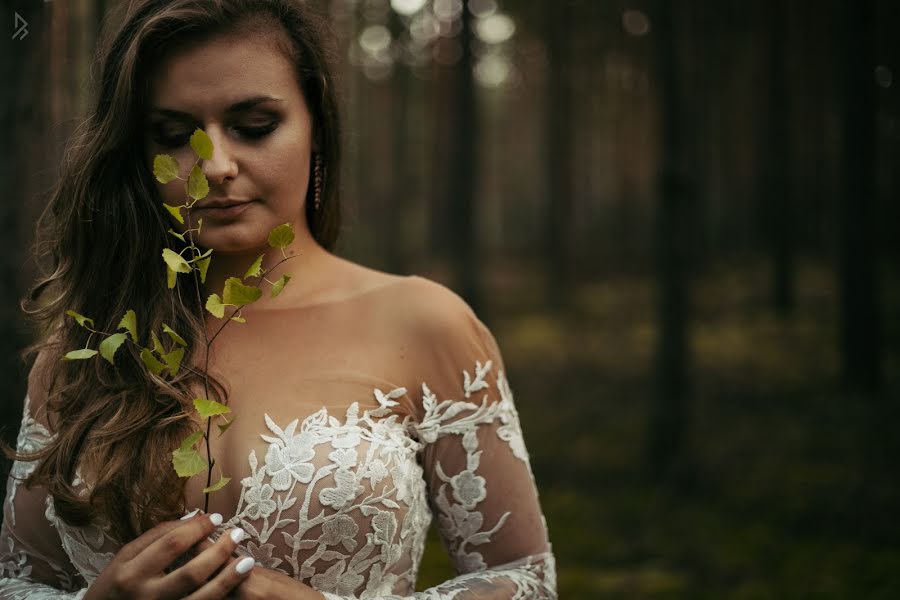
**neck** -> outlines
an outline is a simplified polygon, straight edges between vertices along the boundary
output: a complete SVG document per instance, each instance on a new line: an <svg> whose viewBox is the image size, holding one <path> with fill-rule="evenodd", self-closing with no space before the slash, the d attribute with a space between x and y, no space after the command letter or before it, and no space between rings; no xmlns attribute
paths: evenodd
<svg viewBox="0 0 900 600"><path fill-rule="evenodd" d="M284 307L290 304L302 304L304 299L321 287L320 282L324 273L325 263L333 256L318 244L306 228L295 228L295 240L283 250L267 246L253 251L235 253L213 252L205 283L202 289L202 298L204 305L209 295L215 293L221 296L226 280L231 277L241 278L257 258L263 253L262 269L266 270L262 277L250 277L244 280L244 284L259 287L263 295L255 302L245 307L242 311ZM285 274L292 277L277 297L271 297L272 284ZM228 306L225 311L226 317L234 311L234 307Z"/></svg>

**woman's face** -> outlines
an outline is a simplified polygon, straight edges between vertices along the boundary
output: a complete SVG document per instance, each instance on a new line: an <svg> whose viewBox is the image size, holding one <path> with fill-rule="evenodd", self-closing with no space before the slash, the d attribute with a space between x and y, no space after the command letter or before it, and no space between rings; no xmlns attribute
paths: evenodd
<svg viewBox="0 0 900 600"><path fill-rule="evenodd" d="M309 177L310 154L314 146L311 117L299 85L293 64L261 36L244 37L227 34L179 51L160 64L151 81L150 111L145 134L146 158L150 166L156 154L171 154L179 163L181 177L186 179L196 159L188 140L197 127L204 129L214 145L213 158L201 162L201 169L209 181L210 193L191 209L191 219L196 227L197 218L203 218L201 235L194 234L195 244L224 253L253 253L266 250L268 235L272 228L286 222L292 223L296 232L307 227L303 208ZM187 203L184 180L156 184L165 203L175 206ZM224 214L220 211L201 209L208 202L227 199L231 203L247 203L238 214ZM183 233L186 228L173 219L173 229Z"/></svg>

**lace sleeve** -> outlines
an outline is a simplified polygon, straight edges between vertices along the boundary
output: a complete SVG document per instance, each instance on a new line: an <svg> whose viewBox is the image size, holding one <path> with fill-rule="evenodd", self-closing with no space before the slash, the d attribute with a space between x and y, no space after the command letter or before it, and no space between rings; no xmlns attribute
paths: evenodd
<svg viewBox="0 0 900 600"><path fill-rule="evenodd" d="M417 361L427 361L429 381L421 385L422 394L414 432L423 444L422 463L431 505L444 546L455 567L457 577L404 599L507 600L519 599L552 600L557 599L555 561L512 394L505 375L501 355L492 334L459 298L454 296L441 309L437 329L432 327L426 343L418 346ZM399 600L398 596L364 595L360 596ZM324 594L330 600L337 600L340 596Z"/></svg>
<svg viewBox="0 0 900 600"><path fill-rule="evenodd" d="M87 591L85 583L80 577L63 549L60 536L46 516L47 498L45 490L39 487L25 488L24 479L35 469L35 463L15 461L8 478L2 528L0 528L0 599L32 600L55 599L81 599ZM25 396L23 417L17 440L17 451L33 452L48 441L50 434L46 427L32 416L32 410L36 410L29 395ZM30 392L34 383L33 372L29 382Z"/></svg>

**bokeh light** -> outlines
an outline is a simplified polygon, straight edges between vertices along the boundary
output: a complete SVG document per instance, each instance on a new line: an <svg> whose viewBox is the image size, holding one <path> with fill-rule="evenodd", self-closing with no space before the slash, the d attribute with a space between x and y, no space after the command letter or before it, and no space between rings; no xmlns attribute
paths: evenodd
<svg viewBox="0 0 900 600"><path fill-rule="evenodd" d="M650 22L648 16L641 11L632 9L624 11L622 18L622 25L624 29L628 34L636 36L642 36L647 35L650 31Z"/></svg>
<svg viewBox="0 0 900 600"><path fill-rule="evenodd" d="M391 6L396 13L406 16L412 16L419 12L426 4L426 0L391 0Z"/></svg>
<svg viewBox="0 0 900 600"><path fill-rule="evenodd" d="M478 20L476 26L476 32L479 38L486 43L491 44L497 44L502 43L510 39L515 32L516 28L515 24L509 16L501 13L496 13Z"/></svg>
<svg viewBox="0 0 900 600"><path fill-rule="evenodd" d="M434 0L433 11L436 17L443 21L452 21L457 19L461 14L463 7L462 0Z"/></svg>

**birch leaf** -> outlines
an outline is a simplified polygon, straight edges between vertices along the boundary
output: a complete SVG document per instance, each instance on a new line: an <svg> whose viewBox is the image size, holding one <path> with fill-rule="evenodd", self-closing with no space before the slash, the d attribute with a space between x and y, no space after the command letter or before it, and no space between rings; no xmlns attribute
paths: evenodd
<svg viewBox="0 0 900 600"><path fill-rule="evenodd" d="M189 176L187 187L188 195L195 200L199 200L204 198L208 195L209 191L208 181L198 165L194 165Z"/></svg>
<svg viewBox="0 0 900 600"><path fill-rule="evenodd" d="M114 355L125 340L127 335L126 333L116 333L111 335L101 342L99 346L100 355L111 364L114 365Z"/></svg>
<svg viewBox="0 0 900 600"><path fill-rule="evenodd" d="M208 493L220 490L231 481L230 477L221 476L218 482L210 486L203 489L203 493Z"/></svg>
<svg viewBox="0 0 900 600"><path fill-rule="evenodd" d="M201 283L205 283L206 274L211 260L211 258L207 257L197 262L197 266L200 274Z"/></svg>
<svg viewBox="0 0 900 600"><path fill-rule="evenodd" d="M218 402L204 398L197 398L193 400L194 406L202 418L208 418L216 415L230 413L231 409L227 406Z"/></svg>
<svg viewBox="0 0 900 600"><path fill-rule="evenodd" d="M117 329L126 329L131 336L133 342L137 343L138 339L137 332L136 314L134 310L130 309L126 311L126 312L119 324L118 323Z"/></svg>
<svg viewBox="0 0 900 600"><path fill-rule="evenodd" d="M162 357L169 369L173 377L178 374L183 357L185 353L185 348L180 347L170 352L162 355Z"/></svg>
<svg viewBox="0 0 900 600"><path fill-rule="evenodd" d="M177 343L182 346L186 346L187 342L170 327L164 323L163 326L163 332L169 334L172 339Z"/></svg>
<svg viewBox="0 0 900 600"><path fill-rule="evenodd" d="M265 255L260 255L249 268L244 275L243 279L250 277L258 277L262 272L261 265Z"/></svg>
<svg viewBox="0 0 900 600"><path fill-rule="evenodd" d="M85 327L88 322L90 327L94 327L94 323L93 319L84 316L80 314L73 310L67 310L65 314L73 317L77 321L80 326Z"/></svg>
<svg viewBox="0 0 900 600"><path fill-rule="evenodd" d="M270 246L278 248L284 248L294 241L294 233L290 223L285 223L274 228L270 233L268 237L268 242Z"/></svg>
<svg viewBox="0 0 900 600"><path fill-rule="evenodd" d="M291 278L291 275L285 274L273 283L271 292L271 296L274 297L278 296L281 292L286 284Z"/></svg>
<svg viewBox="0 0 900 600"><path fill-rule="evenodd" d="M223 293L223 303L239 306L249 304L256 301L262 296L262 290L255 286L244 285L238 277L231 277L226 280Z"/></svg>
<svg viewBox="0 0 900 600"><path fill-rule="evenodd" d="M180 273L190 273L191 269L190 264L179 254L168 248L163 249L162 256L167 266L173 271Z"/></svg>
<svg viewBox="0 0 900 600"><path fill-rule="evenodd" d="M180 208L182 207L176 207L163 203L163 207L176 219L179 223L184 224L184 219L181 213ZM179 235L180 238L184 241L183 237ZM173 233L171 229L169 231Z"/></svg>
<svg viewBox="0 0 900 600"><path fill-rule="evenodd" d="M206 303L205 307L210 313L219 318L223 318L224 314L225 304L223 304L221 298L216 294L211 294Z"/></svg>
<svg viewBox="0 0 900 600"><path fill-rule="evenodd" d="M170 155L164 154L160 154L155 156L153 164L153 169L154 175L159 182L165 184L178 178L178 164L175 158Z"/></svg>
<svg viewBox="0 0 900 600"><path fill-rule="evenodd" d="M143 348L140 355L142 362L150 371L156 375L160 375L163 370L165 369L166 365L158 360L152 353L150 349L147 348Z"/></svg>
<svg viewBox="0 0 900 600"><path fill-rule="evenodd" d="M81 360L91 358L97 354L97 350L87 349L81 349L68 352L63 358L66 360Z"/></svg>
<svg viewBox="0 0 900 600"><path fill-rule="evenodd" d="M197 154L199 158L206 160L212 159L213 153L213 145L211 140L208 135L203 129L197 128L192 135L190 139L190 144L192 148Z"/></svg>
<svg viewBox="0 0 900 600"><path fill-rule="evenodd" d="M207 469L207 463L200 455L198 451L192 448L187 450L180 448L172 452L173 457L172 462L176 472L181 477L189 477L198 474Z"/></svg>

